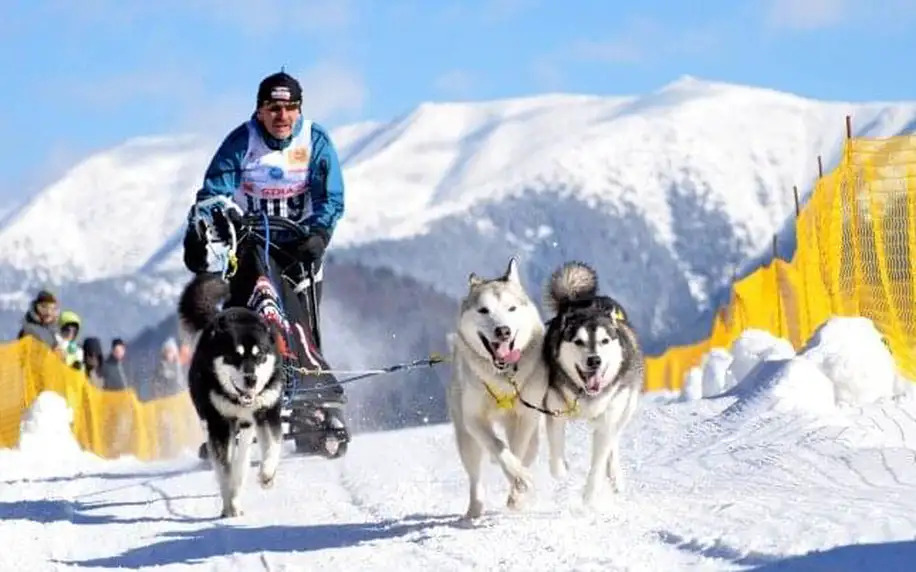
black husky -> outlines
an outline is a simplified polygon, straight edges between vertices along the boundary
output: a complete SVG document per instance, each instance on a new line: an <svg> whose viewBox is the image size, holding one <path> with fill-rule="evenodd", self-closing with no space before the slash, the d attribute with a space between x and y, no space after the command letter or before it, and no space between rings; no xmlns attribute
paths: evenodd
<svg viewBox="0 0 916 572"><path fill-rule="evenodd" d="M281 360L271 328L261 316L246 307L230 307L221 311L217 309L222 301L229 296L229 284L217 275L202 274L195 277L186 287L179 301L179 319L184 333L196 339L196 346L189 366L188 377L189 394L200 419L206 424L208 453L218 480L223 504L222 517L241 516L239 497L250 462L250 450L256 432L261 449L260 482L265 489L272 485L278 468L283 437L281 414L283 383Z"/></svg>

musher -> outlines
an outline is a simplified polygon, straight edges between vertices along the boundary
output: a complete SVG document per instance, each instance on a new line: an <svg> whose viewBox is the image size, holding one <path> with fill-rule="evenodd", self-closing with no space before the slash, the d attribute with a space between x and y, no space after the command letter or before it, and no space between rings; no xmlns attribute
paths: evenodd
<svg viewBox="0 0 916 572"><path fill-rule="evenodd" d="M319 124L301 117L302 90L298 81L283 70L263 79L258 88L255 113L226 136L208 166L201 189L197 191L184 240L184 263L191 272L222 272L225 260L213 247L213 240L201 234L198 222L202 220L215 227L226 223L238 226L242 214L262 213L288 218L308 231L302 239L280 229L270 229L271 243L278 250L271 252L271 259L286 271L297 262L312 267L315 281L296 294L277 292L289 322L298 321L311 337L311 326L317 331L318 319L309 312L309 290L314 287L317 304L321 300L324 254L344 210L344 184L337 154L328 132ZM343 413L344 390L331 374L304 377L300 383L321 388L313 395L303 394L308 401L305 415L310 421L309 438L296 438L298 451L333 457L331 440L339 442L341 433L348 435ZM303 361L315 362L314 347L323 369L329 369L315 340L303 340L287 331L285 344L295 347ZM261 288L255 287L248 305L260 311L266 302L258 298ZM292 284L305 285L308 277L283 275Z"/></svg>

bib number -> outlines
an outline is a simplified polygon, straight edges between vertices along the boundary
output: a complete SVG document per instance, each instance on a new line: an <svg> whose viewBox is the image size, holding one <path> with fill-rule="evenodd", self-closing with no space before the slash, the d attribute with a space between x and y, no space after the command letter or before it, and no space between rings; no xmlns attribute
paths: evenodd
<svg viewBox="0 0 916 572"><path fill-rule="evenodd" d="M304 192L293 197L285 199L258 199L252 196L248 195L248 211L258 213L265 212L270 215L275 216L281 216L294 220L300 220L304 215L306 203L306 196Z"/></svg>

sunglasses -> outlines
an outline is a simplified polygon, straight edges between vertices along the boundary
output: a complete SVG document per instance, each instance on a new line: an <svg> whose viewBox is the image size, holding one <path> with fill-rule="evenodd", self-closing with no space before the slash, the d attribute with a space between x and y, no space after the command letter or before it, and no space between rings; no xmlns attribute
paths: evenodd
<svg viewBox="0 0 916 572"><path fill-rule="evenodd" d="M264 109L271 113L278 113L282 110L289 112L297 111L300 107L300 103L271 103L265 105Z"/></svg>

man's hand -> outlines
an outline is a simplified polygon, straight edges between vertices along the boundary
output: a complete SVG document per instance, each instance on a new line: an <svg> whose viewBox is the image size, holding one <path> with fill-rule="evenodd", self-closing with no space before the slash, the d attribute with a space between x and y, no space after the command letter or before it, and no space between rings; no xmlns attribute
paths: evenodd
<svg viewBox="0 0 916 572"><path fill-rule="evenodd" d="M219 240L228 244L231 239L231 228L237 228L241 221L241 214L236 210L231 208L225 209L217 207L212 212L212 218L215 231Z"/></svg>
<svg viewBox="0 0 916 572"><path fill-rule="evenodd" d="M185 266L193 273L198 273L206 271L215 272L222 271L226 264L226 254L230 245L232 228L238 226L242 218L241 211L233 204L224 202L209 207L209 216L194 216L201 205L196 205L192 207L189 219L194 226L188 229L183 241ZM207 217L210 222L208 226Z"/></svg>
<svg viewBox="0 0 916 572"><path fill-rule="evenodd" d="M300 260L304 263L309 264L313 264L321 260L328 245L328 237L327 232L320 229L315 229L301 242L297 245L297 250Z"/></svg>

